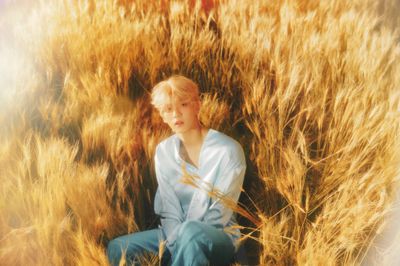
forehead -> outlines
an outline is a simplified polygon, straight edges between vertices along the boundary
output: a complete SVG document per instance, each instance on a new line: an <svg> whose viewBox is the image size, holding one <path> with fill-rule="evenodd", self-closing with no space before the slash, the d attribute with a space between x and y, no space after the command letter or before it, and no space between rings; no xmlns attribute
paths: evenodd
<svg viewBox="0 0 400 266"><path fill-rule="evenodd" d="M189 100L189 99L174 97L176 96L166 96L163 100L163 105L170 105L184 102L188 102Z"/></svg>

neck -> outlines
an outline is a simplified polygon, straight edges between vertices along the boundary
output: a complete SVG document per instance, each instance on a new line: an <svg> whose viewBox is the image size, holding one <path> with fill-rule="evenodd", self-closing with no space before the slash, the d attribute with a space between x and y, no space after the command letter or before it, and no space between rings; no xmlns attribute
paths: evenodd
<svg viewBox="0 0 400 266"><path fill-rule="evenodd" d="M194 128L187 131L183 133L177 133L178 136L186 148L187 147L192 147L201 146L202 143L207 132L206 128L200 125L196 128Z"/></svg>

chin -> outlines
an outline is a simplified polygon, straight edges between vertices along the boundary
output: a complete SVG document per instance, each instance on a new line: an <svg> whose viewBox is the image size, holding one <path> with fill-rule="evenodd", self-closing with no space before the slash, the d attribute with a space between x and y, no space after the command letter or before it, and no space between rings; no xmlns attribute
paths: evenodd
<svg viewBox="0 0 400 266"><path fill-rule="evenodd" d="M183 133L189 130L187 129L189 128L183 127L177 127L179 128L175 128L172 130L176 133Z"/></svg>
<svg viewBox="0 0 400 266"><path fill-rule="evenodd" d="M176 133L182 133L186 131L186 130L180 128L172 130Z"/></svg>

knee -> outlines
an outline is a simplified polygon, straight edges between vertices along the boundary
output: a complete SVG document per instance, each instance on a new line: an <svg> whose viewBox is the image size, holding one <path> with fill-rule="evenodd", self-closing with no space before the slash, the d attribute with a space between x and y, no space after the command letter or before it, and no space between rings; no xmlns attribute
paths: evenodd
<svg viewBox="0 0 400 266"><path fill-rule="evenodd" d="M202 231L201 222L197 221L185 221L181 226L179 231L178 234L178 238L182 245L183 244L190 244L197 241L200 237Z"/></svg>

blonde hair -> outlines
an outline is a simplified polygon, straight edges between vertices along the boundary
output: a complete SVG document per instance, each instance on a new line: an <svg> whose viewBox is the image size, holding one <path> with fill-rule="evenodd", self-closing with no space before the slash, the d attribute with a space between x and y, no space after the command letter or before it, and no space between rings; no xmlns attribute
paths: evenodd
<svg viewBox="0 0 400 266"><path fill-rule="evenodd" d="M168 100L174 97L180 100L189 100L196 101L200 100L199 93L199 89L197 84L192 80L181 75L173 75L167 79L160 82L153 87L151 94L151 104L159 110L161 110Z"/></svg>

